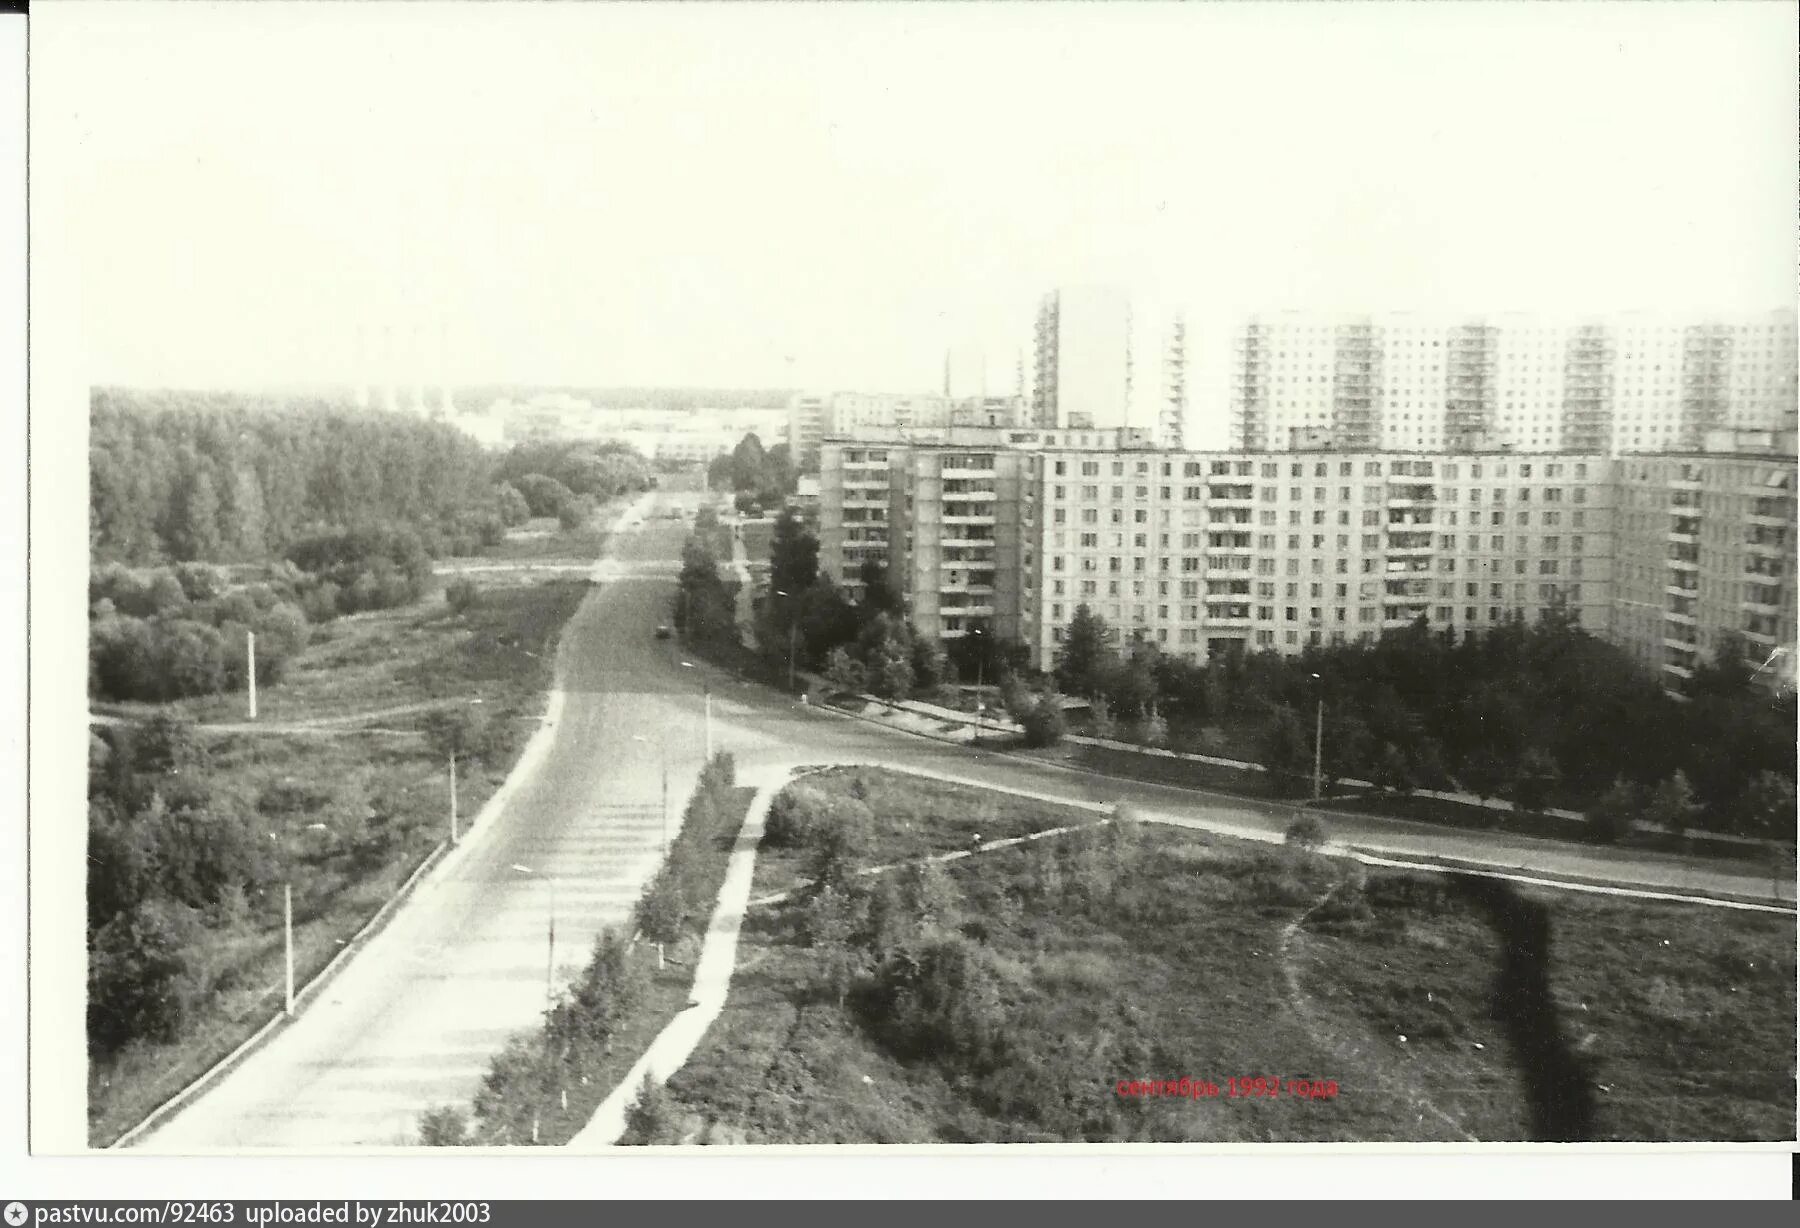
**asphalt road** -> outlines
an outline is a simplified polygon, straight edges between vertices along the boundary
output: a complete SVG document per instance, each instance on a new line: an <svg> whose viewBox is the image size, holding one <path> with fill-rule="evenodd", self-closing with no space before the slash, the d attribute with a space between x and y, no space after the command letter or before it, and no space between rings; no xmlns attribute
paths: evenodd
<svg viewBox="0 0 1800 1228"><path fill-rule="evenodd" d="M436 1104L468 1105L493 1054L517 1031L534 1026L545 1007L551 909L555 917L555 965L564 978L582 967L602 926L622 923L661 854L661 757L666 746L675 819L698 773L702 755L702 686L696 671L680 668L675 644L653 639L653 627L665 619L684 525L654 518L615 535L607 581L591 592L566 629L558 655L565 697L545 755L497 814L487 818L293 1024L137 1144L145 1152L202 1153L249 1148L333 1149L410 1142L419 1112Z"/></svg>
<svg viewBox="0 0 1800 1228"><path fill-rule="evenodd" d="M614 535L610 558L595 570L604 580L570 621L559 651L564 704L546 753L495 817L491 816L289 1028L137 1145L146 1151L198 1153L265 1147L322 1151L410 1142L419 1113L435 1104L469 1104L491 1057L514 1032L533 1026L545 1006L549 923L554 906L557 975L577 972L603 925L622 923L660 855L661 760L666 748L674 812L690 792L703 756L703 695L711 691L713 745L737 755L740 779L810 763L869 763L921 768L955 779L1105 805L1122 802L1176 822L1281 831L1293 815L1290 807L1110 778L918 738L803 706L772 690L736 680L702 663L684 669L679 645L652 637L666 615L686 523L657 518L651 517ZM1390 820L1349 816L1330 820L1332 838L1398 854L1454 857L1669 890L1766 892L1767 878L1664 855L1577 846L1499 833L1467 833ZM698 506L699 495L657 495L653 505Z"/></svg>

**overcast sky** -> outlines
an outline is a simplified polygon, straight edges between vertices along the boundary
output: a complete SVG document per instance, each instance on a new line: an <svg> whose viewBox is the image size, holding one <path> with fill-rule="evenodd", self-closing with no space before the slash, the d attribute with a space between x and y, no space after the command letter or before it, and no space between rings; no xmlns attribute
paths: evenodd
<svg viewBox="0 0 1800 1228"><path fill-rule="evenodd" d="M1012 363L1039 293L1060 282L1101 281L1219 315L1249 309L1762 310L1794 301L1794 5L715 6L46 4L32 14L36 204L64 201L80 261L81 341L94 382L198 386L355 380L358 328L395 327L399 352L448 328L450 357L429 356L434 380L925 389L940 382L945 346L979 341Z"/></svg>

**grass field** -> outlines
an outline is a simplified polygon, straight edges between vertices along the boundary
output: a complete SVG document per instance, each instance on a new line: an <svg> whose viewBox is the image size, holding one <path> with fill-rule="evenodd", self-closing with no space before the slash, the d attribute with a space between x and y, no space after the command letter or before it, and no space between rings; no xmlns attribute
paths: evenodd
<svg viewBox="0 0 1800 1228"><path fill-rule="evenodd" d="M317 629L312 644L294 659L282 684L261 691L259 724L275 727L369 709L401 710L376 722L386 732L234 733L194 732L195 759L184 769L202 774L217 812L248 816L273 839L275 876L247 900L242 915L207 919L193 952L205 990L201 1008L175 1043L128 1045L112 1062L90 1066L89 1078L90 1139L105 1146L269 1019L281 1003L281 881L291 879L294 895L297 979L303 982L328 961L447 833L448 772L414 730L433 704L480 699L492 740L483 761L461 773L459 798L465 824L504 778L541 713L559 632L588 590L580 582L484 582L479 602L462 616L451 613L437 591L415 606L344 618ZM214 696L161 706L190 721L242 721L242 696Z"/></svg>
<svg viewBox="0 0 1800 1228"><path fill-rule="evenodd" d="M536 518L510 531L503 542L483 552L476 561L527 561L535 559L568 559L591 560L603 553L610 523L625 504L625 500L616 500L600 508L586 524L573 529L563 529L556 517Z"/></svg>
<svg viewBox="0 0 1800 1228"><path fill-rule="evenodd" d="M960 900L948 925L922 933L905 958L947 941L966 950L961 973L902 1000L911 1018L932 1002L941 1028L928 1045L896 1028L894 1004L876 992L896 953L876 954L841 1000L819 990L820 949L809 945L808 906L799 900L753 910L746 923L730 1000L698 1051L668 1087L683 1111L725 1135L755 1142L1136 1141L1446 1141L1526 1139L1529 1128L1510 1049L1492 1010L1498 940L1429 874L1352 875L1353 866L1296 850L1248 846L1186 830L1127 825L1115 836L1097 828L945 863ZM1554 934L1553 996L1598 1105L1591 1136L1601 1140L1786 1139L1794 1136L1794 924L1791 918L1545 892ZM861 791L881 833L868 861L916 850L965 848L972 824L1008 832L1092 817L874 771L840 771L822 779L845 796ZM1229 1095L1232 1078L1333 1081L1335 1097ZM1186 1078L1213 1082L1221 1094L1200 1099L1119 1095L1118 1081ZM791 857L759 857L756 895L788 887L798 875Z"/></svg>

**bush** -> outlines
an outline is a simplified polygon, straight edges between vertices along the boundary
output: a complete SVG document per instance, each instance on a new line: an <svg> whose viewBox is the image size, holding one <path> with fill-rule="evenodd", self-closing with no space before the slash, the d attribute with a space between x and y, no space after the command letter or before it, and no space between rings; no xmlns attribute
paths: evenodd
<svg viewBox="0 0 1800 1228"><path fill-rule="evenodd" d="M957 936L933 941L917 952L901 951L888 958L877 971L864 1004L871 1027L893 1052L904 1058L926 1057L941 1065L976 1072L997 1064L1002 1044L1005 1016L997 987L1008 978L990 953Z"/></svg>
<svg viewBox="0 0 1800 1228"><path fill-rule="evenodd" d="M139 820L149 840L160 890L179 902L198 908L218 902L229 887L243 888L261 883L267 872L266 841L258 840L245 822L233 816L214 815L197 806L171 807L158 795Z"/></svg>
<svg viewBox="0 0 1800 1228"><path fill-rule="evenodd" d="M223 577L217 569L207 564L198 562L186 562L178 565L175 570L175 576L187 599L193 603L214 599L223 593L225 586Z"/></svg>
<svg viewBox="0 0 1800 1228"><path fill-rule="evenodd" d="M468 1123L465 1114L455 1106L444 1105L428 1109L420 1116L418 1128L418 1145L429 1147L456 1147L467 1143Z"/></svg>
<svg viewBox="0 0 1800 1228"><path fill-rule="evenodd" d="M765 820L763 842L771 847L795 849L808 846L812 841L817 825L816 811L825 804L824 799L812 789L801 786L790 786L779 793L772 801Z"/></svg>
<svg viewBox="0 0 1800 1228"><path fill-rule="evenodd" d="M1285 839L1288 844L1311 851L1322 847L1326 840L1326 831L1323 823L1317 815L1306 814L1298 817L1289 824L1285 833Z"/></svg>
<svg viewBox="0 0 1800 1228"><path fill-rule="evenodd" d="M135 1039L164 1041L176 1038L192 1009L193 970L187 954L199 925L181 905L151 900L133 912L116 917L91 938L89 954L87 1017L89 1041L103 1058Z"/></svg>
<svg viewBox="0 0 1800 1228"><path fill-rule="evenodd" d="M1067 727L1060 705L1053 695L1044 695L1039 698L1022 721L1025 745L1034 749L1057 745L1066 733Z"/></svg>
<svg viewBox="0 0 1800 1228"><path fill-rule="evenodd" d="M687 903L683 898L674 873L666 864L659 872L637 904L635 917L637 928L647 940L658 943L673 943L679 940L686 917Z"/></svg>
<svg viewBox="0 0 1800 1228"><path fill-rule="evenodd" d="M1623 777L1619 777L1587 812L1590 831L1597 840L1607 843L1617 843L1629 837L1634 821L1642 810L1643 800L1641 790Z"/></svg>
<svg viewBox="0 0 1800 1228"><path fill-rule="evenodd" d="M452 581L446 585L445 592L446 602L451 611L458 615L462 615L477 605L479 598L479 589L473 581L465 578Z"/></svg>

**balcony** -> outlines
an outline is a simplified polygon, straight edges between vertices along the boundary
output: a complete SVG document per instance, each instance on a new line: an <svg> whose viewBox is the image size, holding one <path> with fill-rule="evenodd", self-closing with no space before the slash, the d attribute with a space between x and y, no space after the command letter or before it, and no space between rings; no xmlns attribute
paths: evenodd
<svg viewBox="0 0 1800 1228"><path fill-rule="evenodd" d="M1780 615L1780 606L1778 601L1773 602L1751 597L1746 597L1739 604L1744 611L1756 614L1771 615Z"/></svg>
<svg viewBox="0 0 1800 1228"><path fill-rule="evenodd" d="M1691 559L1672 557L1665 560L1666 564L1670 569L1697 572L1700 566L1697 559Z"/></svg>

